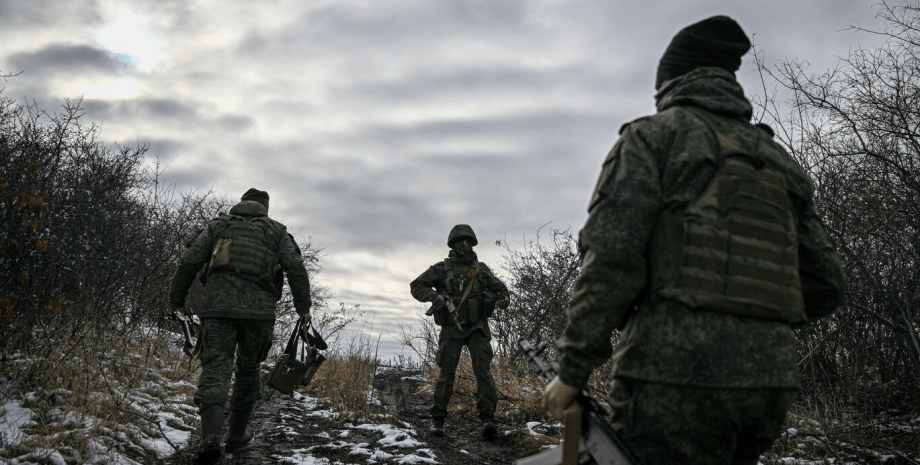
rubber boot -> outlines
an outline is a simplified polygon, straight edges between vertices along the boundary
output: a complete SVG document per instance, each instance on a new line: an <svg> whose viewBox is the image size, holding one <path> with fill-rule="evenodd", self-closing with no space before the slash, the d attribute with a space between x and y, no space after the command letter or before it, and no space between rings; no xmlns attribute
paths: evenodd
<svg viewBox="0 0 920 465"><path fill-rule="evenodd" d="M254 435L251 429L247 427L252 411L250 410L244 411L231 409L229 421L229 429L228 438L226 444L227 451L232 451L244 446L252 441Z"/></svg>
<svg viewBox="0 0 920 465"><path fill-rule="evenodd" d="M223 420L223 406L219 405L213 405L202 409L200 413L201 421L201 440L197 460L197 464L213 464L221 457L220 439Z"/></svg>

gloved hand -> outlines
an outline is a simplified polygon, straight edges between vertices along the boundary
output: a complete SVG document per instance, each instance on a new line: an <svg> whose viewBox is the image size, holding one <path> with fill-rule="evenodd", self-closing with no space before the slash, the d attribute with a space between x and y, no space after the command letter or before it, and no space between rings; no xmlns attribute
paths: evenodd
<svg viewBox="0 0 920 465"><path fill-rule="evenodd" d="M431 305L428 309L425 314L426 316L430 316L434 314L435 310L440 306L444 304L444 297L439 294L435 294L431 301Z"/></svg>
<svg viewBox="0 0 920 465"><path fill-rule="evenodd" d="M503 298L497 301L496 302L496 306L500 309L506 309L510 304L510 300L507 298Z"/></svg>
<svg viewBox="0 0 920 465"><path fill-rule="evenodd" d="M303 320L303 322L300 329L302 337L306 342L308 335L308 333L312 319L310 312L306 312L298 314Z"/></svg>
<svg viewBox="0 0 920 465"><path fill-rule="evenodd" d="M580 389L562 382L557 375L546 387L543 396L542 405L555 419L563 420L563 413L574 401Z"/></svg>

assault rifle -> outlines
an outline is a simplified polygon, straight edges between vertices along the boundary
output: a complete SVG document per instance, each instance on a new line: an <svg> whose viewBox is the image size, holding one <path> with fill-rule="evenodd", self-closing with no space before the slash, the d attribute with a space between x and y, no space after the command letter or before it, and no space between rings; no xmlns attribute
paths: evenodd
<svg viewBox="0 0 920 465"><path fill-rule="evenodd" d="M564 442L559 446L534 455L516 460L514 465L546 465L571 464L586 465L590 464L607 465L634 465L636 461L603 417L603 412L598 403L583 390L576 397L578 408L571 425L567 412L565 425L567 438L577 437L577 450L574 443L567 444ZM546 363L541 359L541 355L549 345L545 342L536 348L529 340L521 339L518 344L528 360L534 367L544 382L549 383L556 377L559 368L556 362ZM579 430L578 434L572 434L572 429ZM576 439L570 439L573 443Z"/></svg>
<svg viewBox="0 0 920 465"><path fill-rule="evenodd" d="M442 298L439 303L433 305L425 312L426 316L431 316L439 309L446 305L449 314L452 320L461 333L463 330L462 325L458 319L456 306L448 295L441 295Z"/></svg>
<svg viewBox="0 0 920 465"><path fill-rule="evenodd" d="M201 345L200 336L198 340L192 340L200 327L200 320L198 316L191 313L187 308L177 308L171 316L174 321L179 321L182 326L183 334L185 339L183 349L184 353L191 358L195 358L200 351Z"/></svg>

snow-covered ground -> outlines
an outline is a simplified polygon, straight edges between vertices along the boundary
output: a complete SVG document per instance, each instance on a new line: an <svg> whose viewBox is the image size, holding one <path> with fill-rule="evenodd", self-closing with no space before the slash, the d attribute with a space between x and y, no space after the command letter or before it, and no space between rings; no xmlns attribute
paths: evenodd
<svg viewBox="0 0 920 465"><path fill-rule="evenodd" d="M110 393L92 392L79 399L73 391L61 388L16 395L8 377L0 381L0 464L120 464L129 465L154 462L179 463L170 458L191 454L196 445L198 422L197 410L191 399L195 386L188 380L173 380L151 369L145 376L147 380L128 388L116 387ZM411 417L412 424L387 415L359 420L353 412L338 412L326 407L329 402L296 392L290 397L266 389L253 417L258 440L245 453L280 464L331 465L350 463L383 464L455 464L460 457L471 457L465 463L482 463L477 457L487 456L488 450L473 450L482 443L469 431L458 432L452 437L437 441L430 438L419 414ZM905 453L842 440L840 435L826 434L820 424L809 418L799 418L792 414L784 431L773 450L760 459L763 465L855 464L860 463L894 464L920 462L917 451ZM890 437L916 437L920 432L920 415L893 412L871 427ZM520 436L549 438L557 435L559 426L535 421L518 425ZM504 444L509 454L516 450L512 440ZM421 378L397 377L404 381L422 382ZM15 366L17 360L12 356L8 363ZM513 433L506 428L502 433L507 437Z"/></svg>
<svg viewBox="0 0 920 465"><path fill-rule="evenodd" d="M0 463L18 464L39 463L135 464L139 462L130 457L146 457L165 458L187 445L192 431L197 427L197 409L189 405L184 396L169 396L158 398L142 391L126 393L119 409L137 418L138 422L114 422L89 413L78 413L66 407L66 400L73 392L60 389L51 392L51 398L42 398L32 391L17 399L3 399L0 416ZM77 450L72 444L85 441L85 451Z"/></svg>

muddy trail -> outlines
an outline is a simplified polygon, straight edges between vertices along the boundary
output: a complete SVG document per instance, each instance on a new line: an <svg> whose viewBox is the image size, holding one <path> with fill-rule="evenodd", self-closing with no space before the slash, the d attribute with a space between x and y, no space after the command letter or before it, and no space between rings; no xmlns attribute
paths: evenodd
<svg viewBox="0 0 920 465"><path fill-rule="evenodd" d="M323 405L323 401L298 394L288 396L266 387L249 423L256 436L248 446L231 454L226 454L216 463L244 465L285 463L300 464L423 464L427 463L450 464L509 464L515 459L536 452L532 450L520 450L515 436L521 434L520 424L516 429L497 421L499 432L496 439L489 441L483 439L480 432L481 425L475 414L452 412L447 420L443 438L430 435L431 420L427 411L432 401L431 394L419 390L424 382L417 371L394 368L380 367L376 373L374 382L375 396L390 415L386 418L359 423L340 419ZM194 432L187 448L177 453L164 463L173 465L194 465L199 432ZM263 369L263 378L268 374Z"/></svg>

